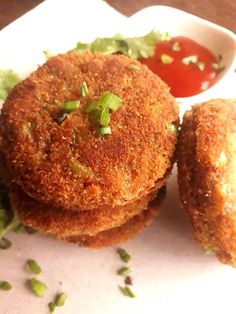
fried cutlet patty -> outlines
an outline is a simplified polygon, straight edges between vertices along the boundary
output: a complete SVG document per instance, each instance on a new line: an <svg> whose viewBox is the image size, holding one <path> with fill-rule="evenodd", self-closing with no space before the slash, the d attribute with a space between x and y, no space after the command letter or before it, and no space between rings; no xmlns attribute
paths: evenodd
<svg viewBox="0 0 236 314"><path fill-rule="evenodd" d="M157 193L158 192L154 191L145 196L126 205L113 208L109 208L84 211L69 211L41 203L29 197L20 189L15 189L11 191L10 196L11 205L17 213L22 223L39 231L50 234L58 234L63 237L85 234L90 235L94 235L104 230L114 228L122 224L123 224L134 216L139 214L148 207L148 203L156 197Z"/></svg>
<svg viewBox="0 0 236 314"><path fill-rule="evenodd" d="M204 249L214 251L221 261L236 266L236 214L235 210L236 202L236 100L230 100L216 99L205 103L193 106L191 110L186 112L184 116L178 147L178 176L180 195L183 205L187 210L191 220L195 237Z"/></svg>
<svg viewBox="0 0 236 314"><path fill-rule="evenodd" d="M81 234L81 229L79 225L76 234L76 228L74 219L68 224L69 219L64 217L63 218L64 220L59 223L64 223L63 224L64 228L69 228L65 233L56 219L55 222L56 226L53 228L45 230L45 224L42 223L43 219L46 221L48 218L47 212L39 212L38 214L42 216L40 220L37 218L37 213L31 216L31 220L25 219L24 213L22 210L20 213L20 217L23 223L29 226L33 226L36 230L45 232L52 235L61 240L74 243L80 246L84 246L96 248L100 248L127 241L131 239L145 227L149 224L154 216L158 211L165 197L166 191L165 187L162 187L155 198L149 203L147 209L142 210L142 212L136 215L129 219L124 223L119 226L114 227L111 224L109 229L99 232L94 235L85 234ZM68 216L72 213L69 211L65 211ZM73 226L70 230L70 225L71 223ZM141 204L144 200L140 200Z"/></svg>
<svg viewBox="0 0 236 314"><path fill-rule="evenodd" d="M28 195L40 201L66 209L81 210L93 210L101 206L120 206L147 195L154 186L156 181L164 176L171 165L176 142L176 136L167 126L173 123L178 124L178 110L175 100L171 95L166 84L146 67L138 62L121 55L105 55L97 53L77 53L71 52L50 59L41 67L16 87L10 94L3 106L0 119L1 149L6 159L7 168L11 173L14 180ZM91 114L85 113L85 108L93 101L99 98L104 91L108 91L120 97L123 101L120 109L111 113L110 126L112 130L112 134L108 136L97 136L98 125L91 118ZM65 102L80 100L80 108L70 113L62 123L58 123L57 118ZM89 93L86 97L81 97L81 85L86 82ZM75 161L77 172L71 166Z"/></svg>

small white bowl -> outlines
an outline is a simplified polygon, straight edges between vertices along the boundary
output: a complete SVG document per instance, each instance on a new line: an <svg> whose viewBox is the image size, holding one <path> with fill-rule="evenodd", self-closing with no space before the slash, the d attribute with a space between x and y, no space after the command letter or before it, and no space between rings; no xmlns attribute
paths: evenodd
<svg viewBox="0 0 236 314"><path fill-rule="evenodd" d="M234 33L220 26L180 10L171 7L163 6L151 6L140 11L130 17L123 31L128 35L133 36L142 35L153 29L159 30L162 32L167 32L172 36L184 36L190 38L212 51L217 57L220 53L223 57L222 64L225 68L218 76L214 85L207 90L193 96L177 98L178 102L184 105L188 105L203 101L215 97L235 97L236 77L234 71L236 67L236 37Z"/></svg>

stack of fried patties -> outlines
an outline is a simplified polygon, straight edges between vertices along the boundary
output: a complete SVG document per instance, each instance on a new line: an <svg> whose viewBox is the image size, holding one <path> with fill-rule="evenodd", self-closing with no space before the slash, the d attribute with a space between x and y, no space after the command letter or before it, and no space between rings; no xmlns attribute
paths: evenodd
<svg viewBox="0 0 236 314"><path fill-rule="evenodd" d="M172 166L177 138L175 130L178 125L178 110L175 100L171 95L167 86L145 66L124 56L69 52L50 59L34 73L14 88L3 106L0 119L1 137L1 166L5 180L10 188L10 198L12 207L17 213L22 223L37 230L83 246L100 247L115 244L129 239L150 222L164 197L164 187ZM108 110L110 121L102 121L101 112L94 110L104 92L123 100L118 110ZM76 109L65 111L65 105L69 102L76 102Z"/></svg>

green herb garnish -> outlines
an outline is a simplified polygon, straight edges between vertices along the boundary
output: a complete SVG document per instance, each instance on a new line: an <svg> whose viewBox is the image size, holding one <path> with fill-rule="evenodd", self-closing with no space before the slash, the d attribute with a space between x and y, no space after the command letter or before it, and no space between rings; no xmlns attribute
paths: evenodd
<svg viewBox="0 0 236 314"><path fill-rule="evenodd" d="M39 297L43 297L47 289L47 285L42 282L34 278L33 278L31 279L27 282L30 289L35 295Z"/></svg>
<svg viewBox="0 0 236 314"><path fill-rule="evenodd" d="M55 303L51 302L48 304L48 305L50 313L53 313L55 311L55 307L56 307Z"/></svg>
<svg viewBox="0 0 236 314"><path fill-rule="evenodd" d="M5 185L0 184L0 249L7 249L11 247L11 243L7 238L6 240L5 236L9 231L13 231L18 230L21 225L21 224L15 212L13 212L11 208L7 208L9 207L6 201L8 190L3 186Z"/></svg>
<svg viewBox="0 0 236 314"><path fill-rule="evenodd" d="M65 103L64 104L62 110L64 110L64 112L69 113L77 109L78 107L79 109L80 103L79 101L70 101Z"/></svg>
<svg viewBox="0 0 236 314"><path fill-rule="evenodd" d="M111 54L120 53L125 55L133 59L147 58L153 55L155 51L155 44L159 41L166 41L170 39L169 35L166 33L162 33L154 30L142 37L136 37L132 38L126 37L120 34L116 34L115 36L108 38L96 38L93 42L89 43L84 43L78 42L76 47L73 51L80 52L85 50L89 50L93 52L98 51L102 52L105 54Z"/></svg>
<svg viewBox="0 0 236 314"><path fill-rule="evenodd" d="M64 306L66 300L68 296L67 295L65 292L62 292L58 294L57 295L55 299L55 305L59 307L60 306Z"/></svg>
<svg viewBox="0 0 236 314"><path fill-rule="evenodd" d="M7 291L11 290L12 288L11 284L9 282L5 281L1 282L0 283L0 290Z"/></svg>
<svg viewBox="0 0 236 314"><path fill-rule="evenodd" d="M9 92L13 89L13 87L21 81L20 77L15 73L11 70L0 70L0 99L5 100Z"/></svg>
<svg viewBox="0 0 236 314"><path fill-rule="evenodd" d="M30 271L35 274L40 274L42 271L41 267L39 265L35 260L31 259L27 261L27 266Z"/></svg>
<svg viewBox="0 0 236 314"><path fill-rule="evenodd" d="M180 43L178 42L174 42L172 46L172 50L175 51L180 51L181 50Z"/></svg>
<svg viewBox="0 0 236 314"><path fill-rule="evenodd" d="M124 287L119 286L120 291L124 294L123 295L127 296L128 297L135 298L135 295L130 288L126 286Z"/></svg>
<svg viewBox="0 0 236 314"><path fill-rule="evenodd" d="M174 59L170 56L166 54L162 54L160 57L162 63L167 64L171 64L172 63Z"/></svg>
<svg viewBox="0 0 236 314"><path fill-rule="evenodd" d="M126 252L123 248L119 248L118 247L117 252L119 255L122 261L125 261L123 262L128 263L130 261L131 257L127 252L127 250Z"/></svg>
<svg viewBox="0 0 236 314"><path fill-rule="evenodd" d="M81 96L84 97L88 96L89 93L87 85L85 81L82 83L81 90Z"/></svg>
<svg viewBox="0 0 236 314"><path fill-rule="evenodd" d="M115 95L110 92L106 91L107 92L103 92L100 98L96 100L91 103L85 108L85 112L90 113L93 111L95 113L95 117L98 121L100 125L100 127L98 130L98 134L102 136L105 135L111 134L111 129L109 125L110 121L110 112L109 110L115 111L119 109L121 107L122 99Z"/></svg>
<svg viewBox="0 0 236 314"><path fill-rule="evenodd" d="M120 268L117 272L118 275L126 277L131 271L132 270L128 267L124 267Z"/></svg>

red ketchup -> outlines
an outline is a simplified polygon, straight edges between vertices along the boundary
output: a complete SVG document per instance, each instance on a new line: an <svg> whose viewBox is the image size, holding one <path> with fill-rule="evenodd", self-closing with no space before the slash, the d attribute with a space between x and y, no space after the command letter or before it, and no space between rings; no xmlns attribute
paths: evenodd
<svg viewBox="0 0 236 314"><path fill-rule="evenodd" d="M186 97L195 95L209 88L214 82L218 73L217 70L212 67L212 64L217 64L218 62L217 58L207 49L189 38L181 37L173 37L171 40L157 43L154 56L146 59L139 59L140 62L146 65L164 81L169 85L171 93L176 97Z"/></svg>

